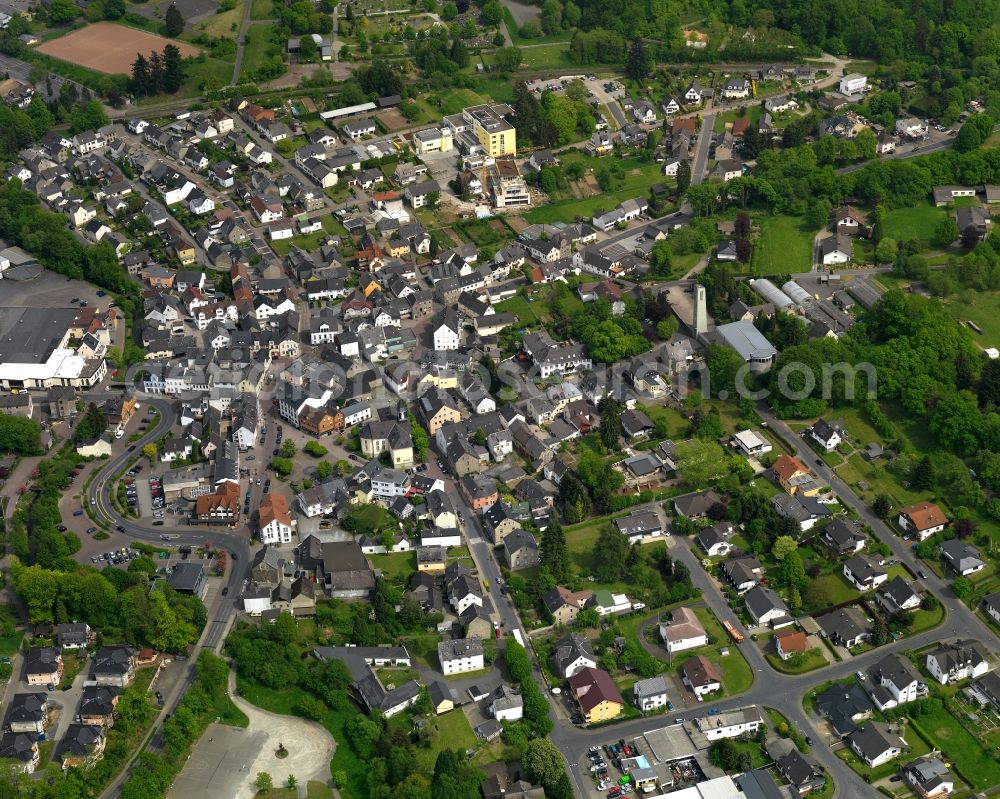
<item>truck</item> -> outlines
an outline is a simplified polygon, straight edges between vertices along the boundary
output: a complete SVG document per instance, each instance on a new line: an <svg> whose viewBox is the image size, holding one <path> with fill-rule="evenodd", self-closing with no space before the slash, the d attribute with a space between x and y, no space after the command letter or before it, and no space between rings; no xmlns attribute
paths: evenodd
<svg viewBox="0 0 1000 799"><path fill-rule="evenodd" d="M738 644L743 642L744 638L743 634L739 632L731 622L727 620L723 620L723 625L727 632L736 643Z"/></svg>

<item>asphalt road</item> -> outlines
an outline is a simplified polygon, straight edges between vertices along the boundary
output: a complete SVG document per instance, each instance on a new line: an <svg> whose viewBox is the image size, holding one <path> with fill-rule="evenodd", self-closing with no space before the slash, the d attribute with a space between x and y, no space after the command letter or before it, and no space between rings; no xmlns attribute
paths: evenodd
<svg viewBox="0 0 1000 799"><path fill-rule="evenodd" d="M194 667L199 652L203 649L218 651L235 613L235 604L250 563L249 537L236 532L224 532L218 529L207 527L196 532L171 533L170 546L190 545L199 546L207 542L230 553L231 564L226 582L227 597L220 592L213 607L208 609L208 621L200 639L188 659L185 674L165 697L164 706L153 726L147 746L154 749L162 746L161 730L164 719L174 713L184 693L194 680ZM116 476L124 470L130 458L146 444L157 440L168 432L176 420L171 401L148 397L143 400L159 411L158 422L135 445L135 451L126 451L108 461L88 489L88 500L91 510L98 518L124 528L124 532L138 540L160 545L165 527L154 527L120 516L111 503L110 492ZM110 799L117 796L129 773L130 762L101 794L101 799Z"/></svg>

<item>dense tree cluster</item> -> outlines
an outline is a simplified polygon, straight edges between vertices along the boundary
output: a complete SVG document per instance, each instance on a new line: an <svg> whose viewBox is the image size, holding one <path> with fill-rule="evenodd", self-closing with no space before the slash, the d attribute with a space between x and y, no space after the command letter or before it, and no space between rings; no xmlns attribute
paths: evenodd
<svg viewBox="0 0 1000 799"><path fill-rule="evenodd" d="M108 244L86 244L77 239L66 226L64 216L42 209L37 195L22 188L19 180L14 179L0 185L0 237L31 252L43 266L67 277L86 280L118 295L119 303L126 313L130 312L137 289L117 260L114 249Z"/></svg>
<svg viewBox="0 0 1000 799"><path fill-rule="evenodd" d="M162 583L150 589L150 581L157 570L152 559L140 559L131 562L128 572L108 566L100 573L88 565L65 571L46 568L38 564L25 566L16 558L11 570L15 590L28 609L29 621L34 624L47 624L75 621L87 622L105 642L123 641L135 646L151 646L159 650L176 653L195 643L206 620L205 606L197 597L180 594Z"/></svg>
<svg viewBox="0 0 1000 799"><path fill-rule="evenodd" d="M179 49L174 44L167 44L161 53L153 51L147 57L139 53L131 68L130 89L137 96L148 96L160 93L173 93L179 90L184 81L184 67Z"/></svg>

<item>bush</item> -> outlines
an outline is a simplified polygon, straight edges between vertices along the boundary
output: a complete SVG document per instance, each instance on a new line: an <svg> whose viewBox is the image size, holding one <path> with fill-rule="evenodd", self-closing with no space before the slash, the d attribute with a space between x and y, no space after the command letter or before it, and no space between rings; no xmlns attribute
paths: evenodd
<svg viewBox="0 0 1000 799"><path fill-rule="evenodd" d="M316 458L320 458L328 454L328 449L323 446L316 441L310 441L303 447L303 451Z"/></svg>

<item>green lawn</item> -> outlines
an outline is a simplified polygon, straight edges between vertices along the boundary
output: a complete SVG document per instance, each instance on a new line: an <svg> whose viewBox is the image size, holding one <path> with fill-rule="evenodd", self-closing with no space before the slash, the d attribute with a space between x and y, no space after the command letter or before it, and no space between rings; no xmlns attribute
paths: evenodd
<svg viewBox="0 0 1000 799"><path fill-rule="evenodd" d="M721 695L732 696L747 691L754 681L753 671L742 654L738 645L733 643L712 611L703 607L695 607L694 611L705 629L710 642L707 646L684 651L673 658L672 664L676 672L690 656L702 655L720 667L723 684ZM720 652L726 648L729 654L724 656Z"/></svg>
<svg viewBox="0 0 1000 799"><path fill-rule="evenodd" d="M763 216L756 220L760 227L760 237L755 243L751 262L753 273L761 275L770 275L809 271L812 266L812 244L815 231L805 228L800 218L785 216Z"/></svg>
<svg viewBox="0 0 1000 799"><path fill-rule="evenodd" d="M567 31L552 35L532 38L527 38L520 35L519 28L512 14L508 8L503 7L503 18L506 24L511 40L514 45L527 45L557 42L568 42L572 36L572 31Z"/></svg>
<svg viewBox="0 0 1000 799"><path fill-rule="evenodd" d="M950 759L961 776L975 788L979 790L1000 784L1000 763L995 756L984 748L961 721L942 706L933 709L928 713L911 720L912 724L920 728L943 753ZM913 746L916 736L912 734L905 739Z"/></svg>
<svg viewBox="0 0 1000 799"><path fill-rule="evenodd" d="M273 18L273 12L274 0L252 0L251 13L251 20L268 20Z"/></svg>
<svg viewBox="0 0 1000 799"><path fill-rule="evenodd" d="M81 672L86 664L86 657L82 658L76 655L67 654L63 656L63 673L62 678L59 684L59 689L68 689L72 684L77 675Z"/></svg>
<svg viewBox="0 0 1000 799"><path fill-rule="evenodd" d="M943 301L945 306L958 321L972 320L984 331L981 335L970 330L976 342L985 348L1000 346L1000 292L980 292L969 289Z"/></svg>
<svg viewBox="0 0 1000 799"><path fill-rule="evenodd" d="M563 68L572 64L569 58L569 49L566 43L557 42L536 47L521 48L522 57L520 71L533 70L546 70Z"/></svg>
<svg viewBox="0 0 1000 799"><path fill-rule="evenodd" d="M668 431L667 438L675 438L682 435L690 426L688 420L683 417L680 412L671 407L656 405L643 405L640 409L647 414L654 425L665 427Z"/></svg>
<svg viewBox="0 0 1000 799"><path fill-rule="evenodd" d="M360 505L351 511L348 516L356 526L354 531L358 534L371 534L376 531L395 527L395 520L383 506L375 504Z"/></svg>
<svg viewBox="0 0 1000 799"><path fill-rule="evenodd" d="M251 25L247 30L244 56L241 66L240 81L250 80L255 73L269 58L273 54L279 51L278 46L271 39L272 26L266 25Z"/></svg>
<svg viewBox="0 0 1000 799"><path fill-rule="evenodd" d="M947 216L946 208L938 208L928 200L917 206L909 208L894 209L887 212L884 221L884 228L885 236L901 241L913 239L919 240L925 247L928 243L930 236L939 222Z"/></svg>
<svg viewBox="0 0 1000 799"><path fill-rule="evenodd" d="M401 584L406 583L412 573L416 571L416 556L414 551L406 552L390 553L370 556L374 569L381 569L390 582Z"/></svg>
<svg viewBox="0 0 1000 799"><path fill-rule="evenodd" d="M773 668L780 672L787 674L802 674L826 666L828 661L818 649L814 648L806 651L800 658L793 657L788 661L784 661L774 653L767 653L766 658Z"/></svg>
<svg viewBox="0 0 1000 799"><path fill-rule="evenodd" d="M545 305L536 301L531 303L523 295L517 295L497 304L495 308L498 313L513 313L522 325L532 327L541 323L545 318L539 314L546 309Z"/></svg>
<svg viewBox="0 0 1000 799"><path fill-rule="evenodd" d="M730 126L738 119L742 117L748 119L751 125L756 124L762 115L763 111L762 106L750 106L749 109L744 109L744 113L740 114L740 110L735 109L718 114L715 119L714 128L714 132L719 133L723 132L726 128L727 124Z"/></svg>
<svg viewBox="0 0 1000 799"><path fill-rule="evenodd" d="M325 217L321 220L324 227L318 231L303 235L297 233L288 239L282 239L270 242L272 248L280 257L286 255L294 246L307 252L317 250L329 236L341 235L342 225L335 217Z"/></svg>

